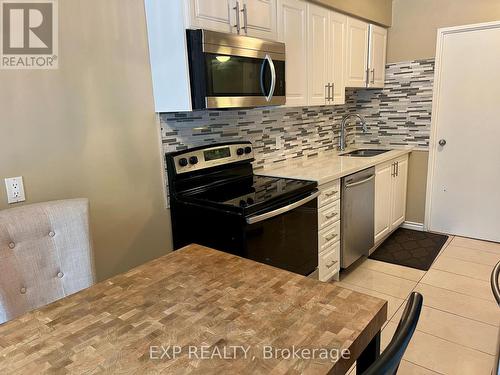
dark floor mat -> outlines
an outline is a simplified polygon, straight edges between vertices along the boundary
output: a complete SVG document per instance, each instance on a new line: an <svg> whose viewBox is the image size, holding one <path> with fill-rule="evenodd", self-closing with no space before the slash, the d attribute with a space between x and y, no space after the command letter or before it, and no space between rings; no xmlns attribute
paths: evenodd
<svg viewBox="0 0 500 375"><path fill-rule="evenodd" d="M427 271L430 267L449 237L444 235L399 228L385 240L369 258L377 260Z"/></svg>

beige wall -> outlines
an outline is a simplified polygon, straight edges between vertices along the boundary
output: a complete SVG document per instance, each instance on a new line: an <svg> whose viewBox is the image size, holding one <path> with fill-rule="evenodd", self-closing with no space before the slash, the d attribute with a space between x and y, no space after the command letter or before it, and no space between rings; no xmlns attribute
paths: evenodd
<svg viewBox="0 0 500 375"><path fill-rule="evenodd" d="M388 62L397 62L435 57L435 51L437 32L437 28L492 21L500 20L500 0L393 0L393 23L388 35Z"/></svg>
<svg viewBox="0 0 500 375"><path fill-rule="evenodd" d="M309 1L321 4L352 15L386 26L390 26L392 21L392 0L309 0Z"/></svg>
<svg viewBox="0 0 500 375"><path fill-rule="evenodd" d="M428 164L428 151L414 151L410 154L409 161L408 188L407 191L407 207L406 220L411 222L420 223L424 223L425 213L426 188Z"/></svg>
<svg viewBox="0 0 500 375"><path fill-rule="evenodd" d="M28 203L77 197L89 197L91 204L91 220L98 277L102 279L164 254L171 248L169 216L163 198L159 140L153 104L151 79L148 58L145 17L142 0L59 0L60 31L59 58L60 69L55 71L0 71L0 183L6 177L23 175ZM7 208L4 186L0 184L0 209Z"/></svg>

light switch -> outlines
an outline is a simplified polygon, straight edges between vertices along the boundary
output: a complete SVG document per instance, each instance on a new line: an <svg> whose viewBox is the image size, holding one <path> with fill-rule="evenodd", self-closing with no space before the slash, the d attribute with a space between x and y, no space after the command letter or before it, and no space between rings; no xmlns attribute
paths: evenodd
<svg viewBox="0 0 500 375"><path fill-rule="evenodd" d="M9 204L21 202L25 201L25 195L23 181L23 177L16 177L10 178L5 179L5 182L7 194L7 199Z"/></svg>

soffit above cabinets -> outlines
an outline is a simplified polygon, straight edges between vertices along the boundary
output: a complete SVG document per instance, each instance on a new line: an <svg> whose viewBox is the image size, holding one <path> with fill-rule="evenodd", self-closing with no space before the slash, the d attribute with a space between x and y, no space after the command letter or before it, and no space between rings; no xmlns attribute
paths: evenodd
<svg viewBox="0 0 500 375"><path fill-rule="evenodd" d="M392 26L392 0L306 0L310 2L319 4L364 20L378 24L385 27L389 27Z"/></svg>

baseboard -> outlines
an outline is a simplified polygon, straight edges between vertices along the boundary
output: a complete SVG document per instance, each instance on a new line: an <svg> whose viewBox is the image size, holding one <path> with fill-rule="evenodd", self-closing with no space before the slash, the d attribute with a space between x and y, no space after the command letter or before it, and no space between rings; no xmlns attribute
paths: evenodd
<svg viewBox="0 0 500 375"><path fill-rule="evenodd" d="M419 231L424 231L424 225L423 223L419 223L407 221L405 221L401 226L402 228Z"/></svg>

